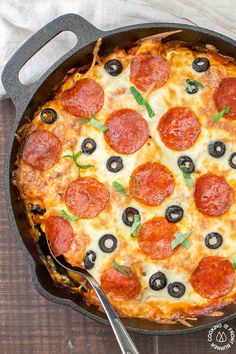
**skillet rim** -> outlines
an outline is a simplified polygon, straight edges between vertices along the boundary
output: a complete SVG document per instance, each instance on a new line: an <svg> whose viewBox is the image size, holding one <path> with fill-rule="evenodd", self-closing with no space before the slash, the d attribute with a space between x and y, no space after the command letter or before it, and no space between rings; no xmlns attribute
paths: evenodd
<svg viewBox="0 0 236 354"><path fill-rule="evenodd" d="M4 175L4 186L7 209L10 224L16 238L18 246L21 248L30 266L32 282L37 291L45 298L56 303L66 305L79 312L86 317L94 320L99 323L109 325L109 322L101 316L100 317L85 309L71 300L56 296L50 293L41 285L36 272L37 263L36 262L24 243L15 218L11 198L11 183L10 168L12 152L12 149L16 131L24 114L24 112L30 103L31 99L36 95L39 88L43 82L47 80L52 73L64 62L68 59L68 58L59 64L57 62L44 74L40 80L40 84L32 85L32 92L27 102L23 102L25 106L24 110L20 109L15 105L17 109L16 116L13 126L9 135L9 141L5 152ZM160 28L192 30L198 33L212 36L216 39L220 39L236 48L236 41L226 36L204 28L191 25L175 23L146 23L122 27L108 31L101 31L93 27L105 39L113 35L125 32L128 34L129 31L142 29L143 28ZM161 330L144 329L142 328L126 326L126 327L130 332L148 335L169 335L198 332L211 327L219 323L223 323L236 317L236 312L235 312L222 319L215 320L209 323L194 327L189 328L189 327L179 329ZM91 44L93 42L88 42L87 45ZM72 53L71 56L75 54L76 53ZM174 323L172 326L176 326Z"/></svg>

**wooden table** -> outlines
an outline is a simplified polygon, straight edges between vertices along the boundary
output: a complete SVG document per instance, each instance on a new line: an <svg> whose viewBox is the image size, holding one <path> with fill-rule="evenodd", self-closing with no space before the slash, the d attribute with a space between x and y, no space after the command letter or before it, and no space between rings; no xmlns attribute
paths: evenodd
<svg viewBox="0 0 236 354"><path fill-rule="evenodd" d="M119 349L111 329L87 319L71 309L48 301L38 294L31 283L28 265L22 253L17 247L14 235L10 228L5 205L2 176L4 159L4 150L6 145L8 134L11 128L15 113L14 108L10 100L6 99L0 102L0 162L1 166L0 213L1 224L0 229L1 240L0 255L0 354L120 354ZM199 333L173 336L144 336L131 334L141 354L201 354L218 353L211 349L207 339L208 330ZM222 353L236 353L236 341L233 347ZM236 331L236 319L228 323Z"/></svg>

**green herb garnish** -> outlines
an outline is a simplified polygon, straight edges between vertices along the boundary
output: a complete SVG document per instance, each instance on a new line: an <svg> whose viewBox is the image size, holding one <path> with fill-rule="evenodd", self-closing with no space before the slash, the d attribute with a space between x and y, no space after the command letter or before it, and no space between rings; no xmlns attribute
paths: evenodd
<svg viewBox="0 0 236 354"><path fill-rule="evenodd" d="M190 173L188 173L186 168L185 166L181 166L180 169L187 185L188 187L192 187L193 185L193 181Z"/></svg>
<svg viewBox="0 0 236 354"><path fill-rule="evenodd" d="M82 154L82 152L80 151L76 153L72 152L72 155L64 155L63 158L71 158L78 169L78 174L80 177L80 169L88 169L86 168L94 167L94 165L88 164L87 165L83 165L79 164L77 160L78 160L78 159Z"/></svg>
<svg viewBox="0 0 236 354"><path fill-rule="evenodd" d="M194 88L191 84L193 83L199 87L202 88L204 88L204 85L200 82L193 79L186 79L185 83L186 87L190 93L194 90Z"/></svg>
<svg viewBox="0 0 236 354"><path fill-rule="evenodd" d="M198 87L203 88L204 88L204 86L201 82L194 80L192 80Z"/></svg>
<svg viewBox="0 0 236 354"><path fill-rule="evenodd" d="M64 209L60 211L59 214L60 216L64 217L64 218L69 220L72 221L77 221L78 219L78 217L77 216L69 215Z"/></svg>
<svg viewBox="0 0 236 354"><path fill-rule="evenodd" d="M139 229L141 220L139 215L134 215L134 220L130 230L130 237L133 238L137 238L139 235Z"/></svg>
<svg viewBox="0 0 236 354"><path fill-rule="evenodd" d="M81 125L83 124L90 123L90 125L100 130L105 133L108 129L108 127L103 124L94 117L96 116L91 117L93 118L88 118L80 119L80 121L79 121Z"/></svg>
<svg viewBox="0 0 236 354"><path fill-rule="evenodd" d="M91 122L90 121L90 119L88 118L82 118L84 119L80 119L79 122L81 125L84 124Z"/></svg>
<svg viewBox="0 0 236 354"><path fill-rule="evenodd" d="M115 268L123 274L127 276L129 276L129 274L126 270L122 268L123 267L116 262L114 261L113 260L112 264Z"/></svg>
<svg viewBox="0 0 236 354"><path fill-rule="evenodd" d="M122 195L127 196L127 193L124 187L119 183L115 181L112 183L112 184L115 189L122 194Z"/></svg>
<svg viewBox="0 0 236 354"><path fill-rule="evenodd" d="M232 262L234 269L236 269L236 261L234 261Z"/></svg>
<svg viewBox="0 0 236 354"><path fill-rule="evenodd" d="M140 93L134 86L131 86L130 89L131 92L136 101L139 105L144 105L146 108L148 114L150 118L154 117L155 115L155 114L148 102Z"/></svg>
<svg viewBox="0 0 236 354"><path fill-rule="evenodd" d="M187 240L187 236L188 237L192 234L192 230L190 230L190 231L184 234L177 232L174 234L175 238L176 239L171 242L171 248L174 249L179 245L182 244L185 248L189 248L191 245L191 243Z"/></svg>
<svg viewBox="0 0 236 354"><path fill-rule="evenodd" d="M90 120L90 124L94 127L100 130L105 133L108 129L109 128L97 120L96 121L95 117L92 117Z"/></svg>
<svg viewBox="0 0 236 354"><path fill-rule="evenodd" d="M187 79L185 83L186 87L187 90L191 93L193 90L194 89L193 86L191 86L189 82L187 80L190 80L188 79Z"/></svg>
<svg viewBox="0 0 236 354"><path fill-rule="evenodd" d="M225 115L224 114L228 113L230 112L230 108L228 107L225 108L221 111L216 114L212 119L212 122L216 122L221 118Z"/></svg>

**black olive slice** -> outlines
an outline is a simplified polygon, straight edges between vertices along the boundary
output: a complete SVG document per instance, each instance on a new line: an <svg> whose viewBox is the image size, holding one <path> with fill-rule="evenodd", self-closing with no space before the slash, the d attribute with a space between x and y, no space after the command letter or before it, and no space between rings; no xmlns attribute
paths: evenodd
<svg viewBox="0 0 236 354"><path fill-rule="evenodd" d="M230 167L233 167L231 168L236 169L236 152L234 152L230 155L229 159L229 163Z"/></svg>
<svg viewBox="0 0 236 354"><path fill-rule="evenodd" d="M177 163L180 169L183 168L185 172L190 173L194 172L195 168L194 162L192 160L189 156L180 156L178 159Z"/></svg>
<svg viewBox="0 0 236 354"><path fill-rule="evenodd" d="M183 208L177 205L171 205L166 209L165 216L168 221L172 223L176 223L182 219L184 214L184 212Z"/></svg>
<svg viewBox="0 0 236 354"><path fill-rule="evenodd" d="M96 253L94 251L90 250L86 252L85 256L83 262L84 260L84 264L85 268L89 270L93 268L94 266L94 265L96 258Z"/></svg>
<svg viewBox="0 0 236 354"><path fill-rule="evenodd" d="M169 295L175 298L179 298L183 296L185 293L186 289L185 285L180 282L173 282L168 285L168 291Z"/></svg>
<svg viewBox="0 0 236 354"><path fill-rule="evenodd" d="M223 242L223 238L219 233L215 232L210 232L212 233L208 233L205 238L205 245L210 249L215 249L219 248L222 244Z"/></svg>
<svg viewBox="0 0 236 354"><path fill-rule="evenodd" d="M50 108L46 108L48 109L44 109L40 114L40 117L43 122L47 124L51 124L55 122L57 119L57 114L55 110Z"/></svg>
<svg viewBox="0 0 236 354"><path fill-rule="evenodd" d="M204 57L200 57L196 58L192 63L192 67L194 71L195 70L197 72L205 72L210 67L210 63L208 59Z"/></svg>
<svg viewBox="0 0 236 354"><path fill-rule="evenodd" d="M36 215L36 214L41 215L43 215L46 211L46 209L45 208L41 208L37 203L36 205L30 204L30 209L32 213Z"/></svg>
<svg viewBox="0 0 236 354"><path fill-rule="evenodd" d="M104 68L105 66L106 71L112 76L116 76L120 74L122 72L123 68L123 67L120 61L116 59L112 59L106 62Z"/></svg>
<svg viewBox="0 0 236 354"><path fill-rule="evenodd" d="M161 290L166 287L167 283L167 279L164 273L163 273L159 271L159 272L154 273L150 278L149 281L149 286L151 289L156 291Z"/></svg>
<svg viewBox="0 0 236 354"><path fill-rule="evenodd" d="M117 247L117 239L114 235L110 234L104 234L99 240L99 246L101 250L105 253L112 253Z"/></svg>
<svg viewBox="0 0 236 354"><path fill-rule="evenodd" d="M188 86L186 86L185 91L189 94L194 94L198 92L199 91L199 87L196 83L196 82L192 80L188 80ZM190 85L190 89L189 87Z"/></svg>
<svg viewBox="0 0 236 354"><path fill-rule="evenodd" d="M138 210L132 207L128 207L123 211L122 215L122 219L125 225L129 226L131 227L134 221L134 217L135 215L139 215L140 218L140 214Z"/></svg>
<svg viewBox="0 0 236 354"><path fill-rule="evenodd" d="M209 143L208 147L208 151L209 155L215 158L219 158L223 156L225 154L226 148L225 144L221 141L213 141Z"/></svg>
<svg viewBox="0 0 236 354"><path fill-rule="evenodd" d="M118 172L123 169L123 161L121 157L117 156L114 156L110 157L107 161L106 166L108 170L109 171L114 173Z"/></svg>
<svg viewBox="0 0 236 354"><path fill-rule="evenodd" d="M84 154L88 154L88 155L92 154L95 150L97 146L95 141L94 140L90 138L86 138L82 143L81 146L81 150Z"/></svg>

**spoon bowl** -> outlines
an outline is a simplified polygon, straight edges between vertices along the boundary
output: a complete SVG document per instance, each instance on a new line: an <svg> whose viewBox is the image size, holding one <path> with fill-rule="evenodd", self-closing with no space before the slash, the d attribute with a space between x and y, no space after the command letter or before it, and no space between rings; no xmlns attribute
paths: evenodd
<svg viewBox="0 0 236 354"><path fill-rule="evenodd" d="M44 253L50 256L55 263L67 271L73 272L83 277L88 282L95 292L107 316L117 340L121 350L122 354L140 354L136 347L124 326L117 315L103 291L101 289L99 284L87 270L81 268L77 268L73 267L68 263L64 260L63 256L56 257L45 234L46 233L41 232L40 241L43 245L44 249Z"/></svg>

